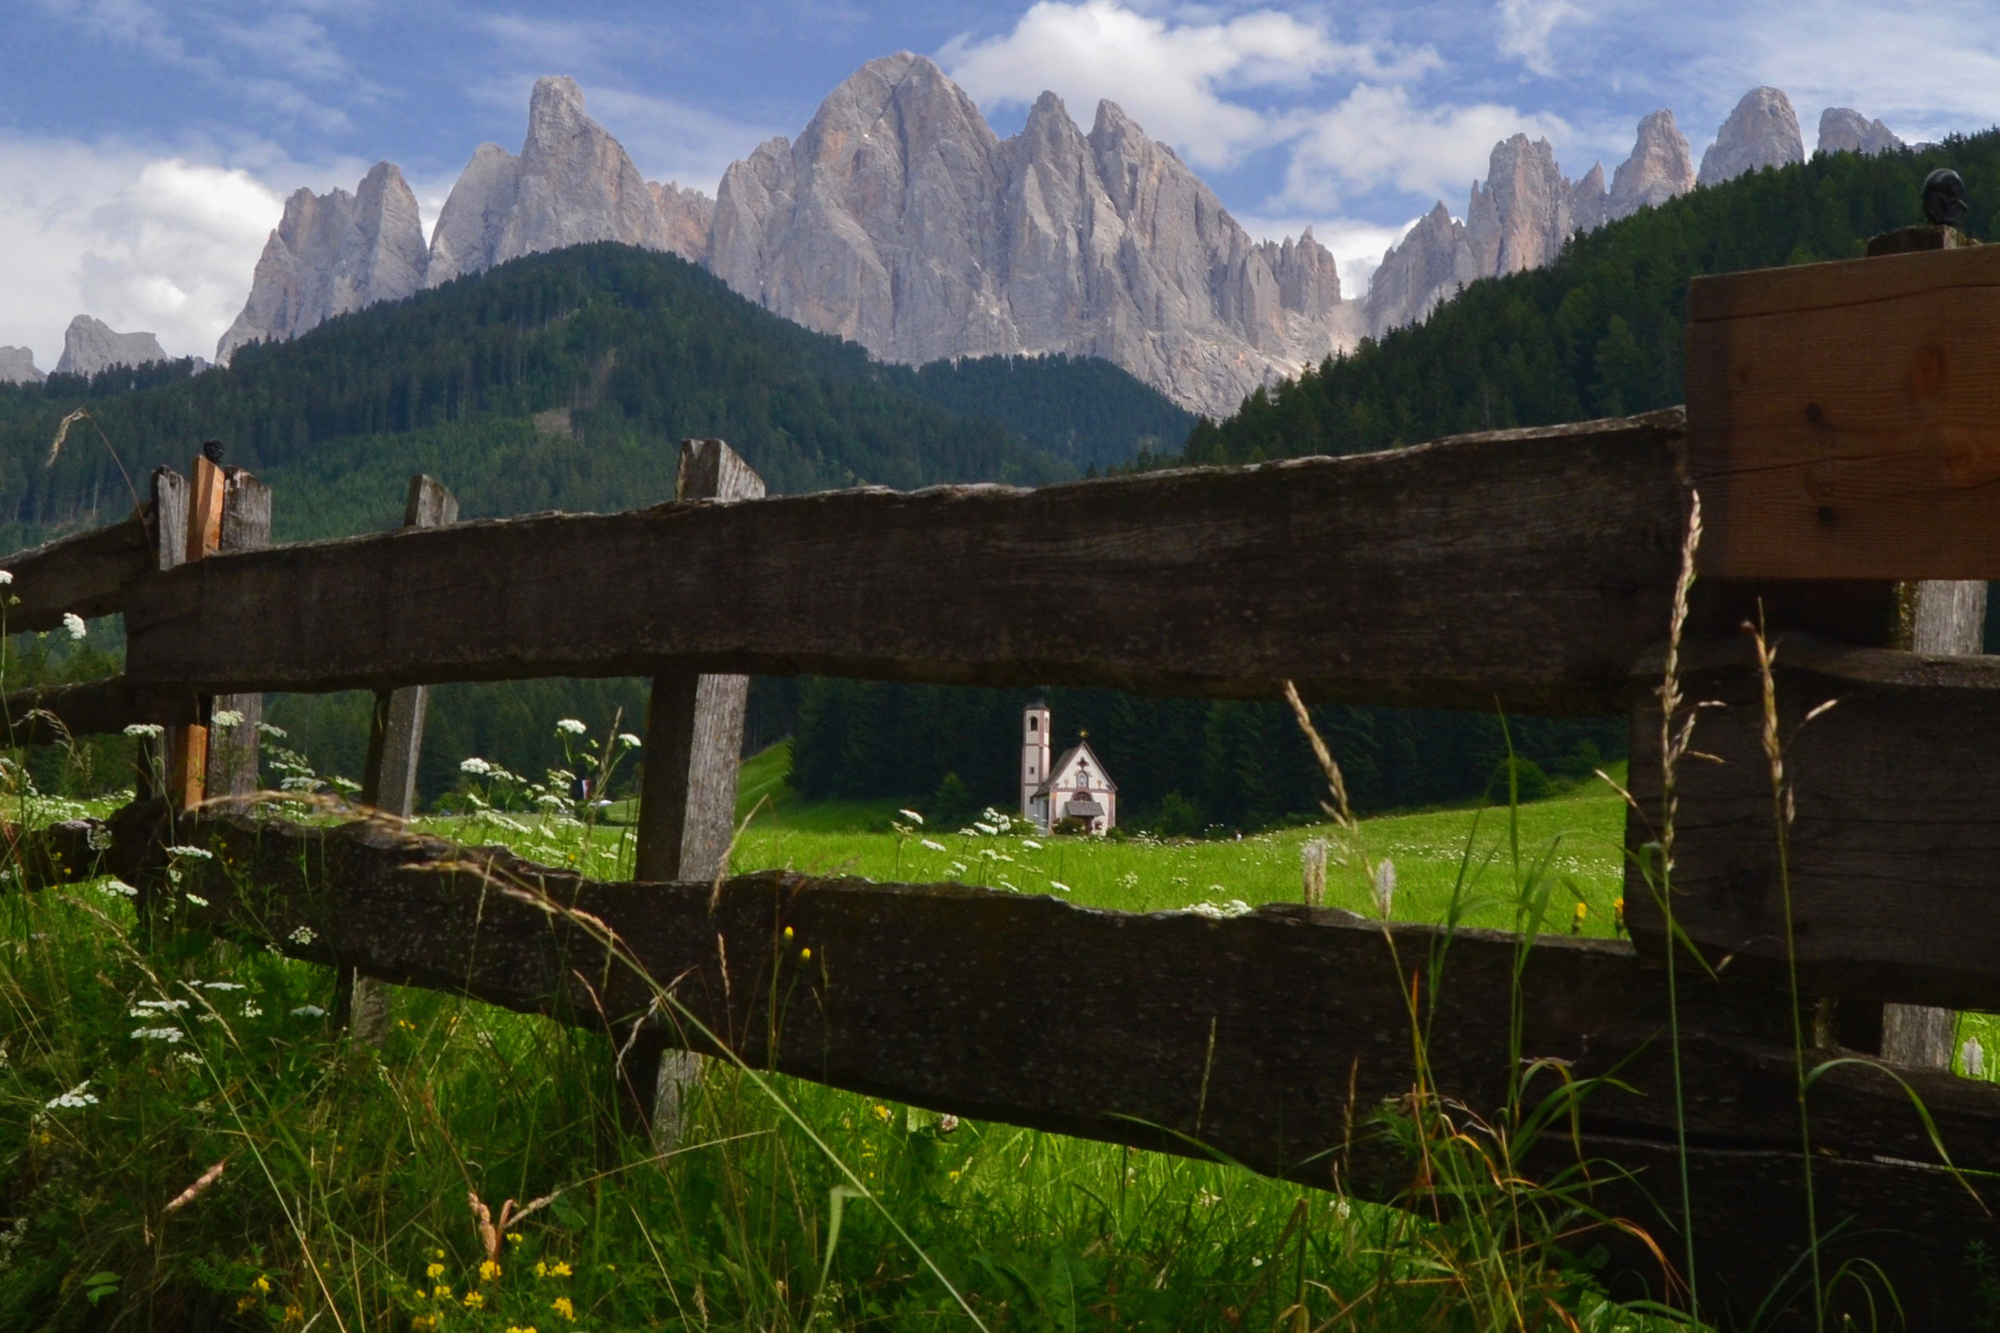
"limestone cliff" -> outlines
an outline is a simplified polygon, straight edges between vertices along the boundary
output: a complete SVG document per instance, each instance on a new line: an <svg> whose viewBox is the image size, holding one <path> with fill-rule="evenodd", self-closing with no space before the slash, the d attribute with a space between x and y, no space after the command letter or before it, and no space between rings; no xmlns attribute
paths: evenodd
<svg viewBox="0 0 2000 1333"><path fill-rule="evenodd" d="M1788 96L1774 87L1761 87L1751 90L1739 102L1718 131L1716 140L1704 154L1696 183L1707 187L1758 169L1804 162L1803 142L1797 118Z"/></svg>
<svg viewBox="0 0 2000 1333"><path fill-rule="evenodd" d="M0 383L40 383L47 377L34 364L32 349L22 347L0 346Z"/></svg>
<svg viewBox="0 0 2000 1333"><path fill-rule="evenodd" d="M103 322L87 315L78 314L66 330L64 350L53 373L59 374L94 375L113 366L135 367L169 359L152 332L118 333Z"/></svg>

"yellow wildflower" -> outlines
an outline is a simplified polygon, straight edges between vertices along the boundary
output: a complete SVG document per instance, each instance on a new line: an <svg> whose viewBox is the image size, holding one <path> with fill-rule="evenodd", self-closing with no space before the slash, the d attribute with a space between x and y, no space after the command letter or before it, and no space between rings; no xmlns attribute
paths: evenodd
<svg viewBox="0 0 2000 1333"><path fill-rule="evenodd" d="M304 1317L303 1308L295 1304L286 1306L282 1319L287 1323L302 1322Z"/></svg>
<svg viewBox="0 0 2000 1333"><path fill-rule="evenodd" d="M786 941L790 941L794 936L794 929L788 926L784 929L783 936Z"/></svg>
<svg viewBox="0 0 2000 1333"><path fill-rule="evenodd" d="M525 1237L520 1233L511 1233L506 1233L506 1238L509 1243L517 1245L521 1243Z"/></svg>
<svg viewBox="0 0 2000 1333"><path fill-rule="evenodd" d="M565 1296L559 1296L551 1304L551 1308L569 1322L574 1322L575 1316L572 1300Z"/></svg>
<svg viewBox="0 0 2000 1333"><path fill-rule="evenodd" d="M440 1300L450 1300L453 1296L453 1291L451 1287L445 1284L439 1283L433 1289L431 1294L433 1299Z"/></svg>
<svg viewBox="0 0 2000 1333"><path fill-rule="evenodd" d="M510 1325L506 1328L506 1333L537 1333L536 1327L532 1326L525 1327Z"/></svg>
<svg viewBox="0 0 2000 1333"><path fill-rule="evenodd" d="M886 1123L892 1119L892 1114L890 1110L886 1105L877 1104L872 1107L873 1114L880 1120Z"/></svg>
<svg viewBox="0 0 2000 1333"><path fill-rule="evenodd" d="M809 960L812 952L809 946L801 949L801 960Z"/></svg>
<svg viewBox="0 0 2000 1333"><path fill-rule="evenodd" d="M439 1262L433 1262L426 1267L426 1276L434 1281L445 1273L445 1265Z"/></svg>
<svg viewBox="0 0 2000 1333"><path fill-rule="evenodd" d="M482 1280L493 1280L501 1276L502 1271L500 1263L491 1259L482 1261L479 1270L479 1274Z"/></svg>
<svg viewBox="0 0 2000 1333"><path fill-rule="evenodd" d="M253 1294L247 1294L240 1298L236 1305L237 1313L242 1314L259 1304L259 1298Z"/></svg>
<svg viewBox="0 0 2000 1333"><path fill-rule="evenodd" d="M430 1333L438 1327L437 1319L432 1316L415 1316L411 1322L412 1333Z"/></svg>
<svg viewBox="0 0 2000 1333"><path fill-rule="evenodd" d="M251 1283L252 1289L261 1294L267 1294L273 1289L267 1276L261 1274Z"/></svg>
<svg viewBox="0 0 2000 1333"><path fill-rule="evenodd" d="M558 1277L567 1277L573 1274L571 1267L566 1261L558 1261L548 1267L549 1274Z"/></svg>
<svg viewBox="0 0 2000 1333"><path fill-rule="evenodd" d="M483 1293L476 1290L467 1292L463 1298L463 1303L468 1309L477 1310L483 1308L484 1302Z"/></svg>

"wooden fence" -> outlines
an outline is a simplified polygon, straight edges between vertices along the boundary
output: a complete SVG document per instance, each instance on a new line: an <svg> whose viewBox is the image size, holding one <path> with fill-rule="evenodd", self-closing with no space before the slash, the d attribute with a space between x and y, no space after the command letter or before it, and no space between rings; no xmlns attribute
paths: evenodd
<svg viewBox="0 0 2000 1333"><path fill-rule="evenodd" d="M685 1059L653 1072L662 1049L735 1054L792 1075L945 1111L1172 1152L1223 1154L1262 1173L1407 1203L1413 1169L1369 1117L1415 1085L1410 996L1431 1011L1428 1080L1440 1095L1482 1114L1502 1105L1519 1059L1554 1059L1573 1077L1616 1076L1526 1163L1532 1175L1592 1162L1596 1206L1642 1226L1678 1261L1684 1140L1705 1315L1735 1327L1780 1288L1803 1319L1805 1203L1783 918L1787 889L1817 1062L1847 1052L1810 1090L1823 1268L1865 1258L1891 1281L1911 1328L1962 1328L1983 1312L1974 1251L1999 1256L2000 1088L1951 1074L1947 1007L2000 1009L2000 661L1967 654L1977 587L1910 581L2000 577L1988 506L1987 305L2000 300L2000 250L1908 255L1696 283L1688 412L1460 437L1389 454L1147 474L1029 491L989 485L772 498L720 441L684 446L680 500L643 511L455 523L439 487L418 478L402 531L268 549L269 495L250 478L199 459L191 485L163 468L147 505L123 523L0 560L15 575L9 630L52 628L65 612L126 617L125 674L4 700L17 742L161 723L176 777L107 821L8 834L35 884L112 871L153 892L174 842L220 854L180 867L194 923L382 981L444 989L631 1038L625 1091L642 1108L692 1072ZM1288 679L1310 700L1632 716L1628 902L1636 945L1373 923L1340 911L1276 904L1235 919L1112 913L1004 892L761 874L723 878L746 671L980 684L1093 684L1162 692L1272 699ZM218 698L362 688L379 692L367 792L392 813L407 812L425 686L452 681L651 674L637 883L604 883L407 833L390 820L299 827L238 804L255 756L197 750ZM1676 793L1675 920L1717 968L1679 972L1680 1112L1667 1039L1666 924L1643 877L1664 804L1659 683L1694 490L1710 520L1682 647L1682 691L1700 715ZM1740 625L1761 610L1780 642L1776 703L1790 748L1789 882L1779 877L1760 681ZM1664 1295L1658 1257L1607 1229L1612 1289ZM1856 303L1874 302L1867 341L1806 336ZM671 980L682 1011L661 1014L647 977ZM1962 1174L1944 1168L1914 1094Z"/></svg>

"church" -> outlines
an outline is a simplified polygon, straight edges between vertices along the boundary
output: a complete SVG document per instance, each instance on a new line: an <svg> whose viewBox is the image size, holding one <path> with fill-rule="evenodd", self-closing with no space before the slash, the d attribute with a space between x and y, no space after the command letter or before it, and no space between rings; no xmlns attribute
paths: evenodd
<svg viewBox="0 0 2000 1333"><path fill-rule="evenodd" d="M1116 787L1087 743L1087 735L1052 761L1051 712L1045 701L1037 700L1024 709L1021 779L1021 815L1047 834L1067 818L1081 821L1081 830L1096 836L1116 826Z"/></svg>

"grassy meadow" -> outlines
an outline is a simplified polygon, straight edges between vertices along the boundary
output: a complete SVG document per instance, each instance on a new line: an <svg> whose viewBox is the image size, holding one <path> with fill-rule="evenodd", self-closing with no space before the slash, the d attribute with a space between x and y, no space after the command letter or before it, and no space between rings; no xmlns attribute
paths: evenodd
<svg viewBox="0 0 2000 1333"><path fill-rule="evenodd" d="M347 1042L331 1024L332 976L265 950L146 929L120 885L105 883L0 898L0 1328L489 1331L655 1329L1646 1329L1661 1321L1605 1302L1552 1242L1561 1212L1514 1232L1482 1213L1446 1225L1208 1163L937 1115L710 1061L682 1139L666 1152L611 1123L609 1045L599 1036L433 992L398 991L389 1041L379 1050ZM804 804L787 794L782 749L746 764L737 870L773 867L908 880L959 879L1127 911L1300 899L1300 846L1323 826L1210 843L1026 838L916 829L891 806ZM1477 908L1468 923L1508 926L1516 881L1506 811L1447 810L1363 821L1369 852L1398 866L1392 915L1421 921L1440 915L1462 862ZM1609 934L1619 883L1620 809L1615 795L1578 794L1521 807L1515 827L1524 863L1543 859L1560 883L1560 928ZM422 821L439 832L610 875L630 860L630 830L613 821L588 830L563 815L490 812ZM1327 876L1330 903L1372 913L1368 886L1336 864ZM10 803L31 824L87 808L15 792Z"/></svg>

